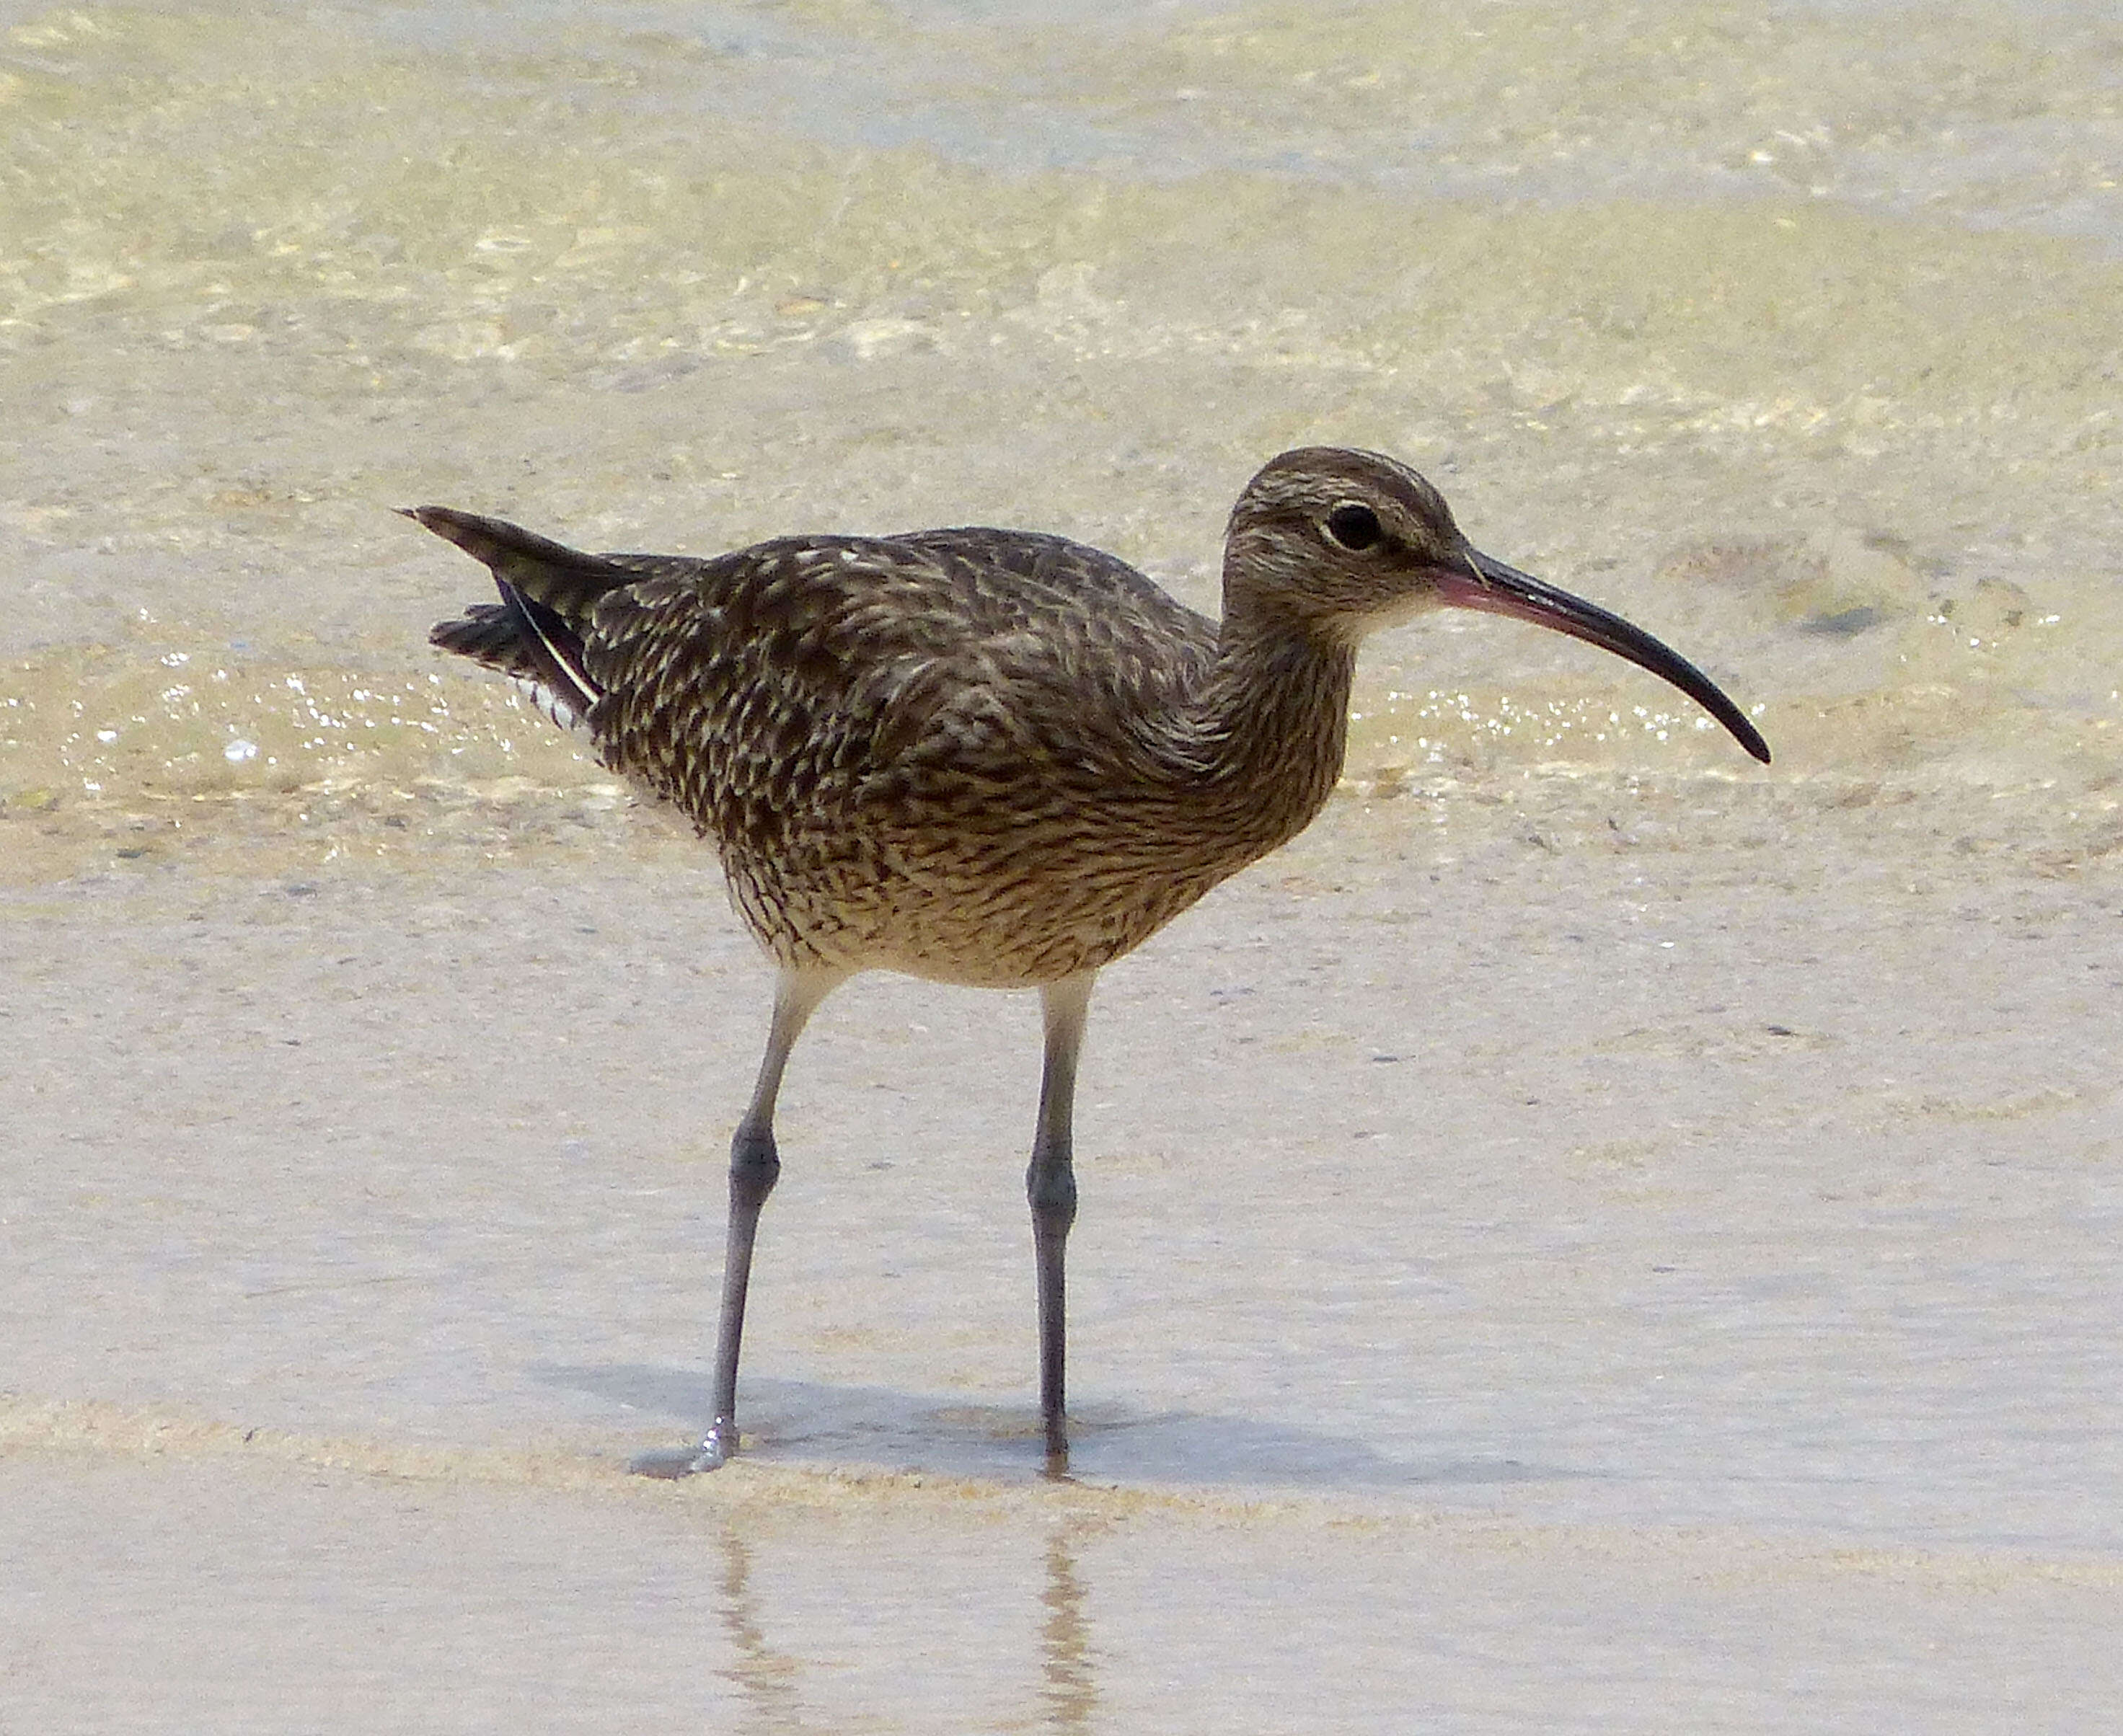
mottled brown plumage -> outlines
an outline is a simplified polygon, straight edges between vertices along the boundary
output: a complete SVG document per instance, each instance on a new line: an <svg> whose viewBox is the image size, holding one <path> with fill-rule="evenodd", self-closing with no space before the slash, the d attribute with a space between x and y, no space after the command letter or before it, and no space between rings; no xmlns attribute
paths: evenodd
<svg viewBox="0 0 2123 1736"><path fill-rule="evenodd" d="M489 564L503 597L435 629L434 643L537 685L561 717L580 723L608 765L687 812L719 849L738 910L782 968L782 991L759 1089L733 1149L732 1232L715 1425L696 1454L653 1468L708 1469L733 1448L736 1352L753 1224L775 1172L771 1103L790 1045L823 994L853 971L881 967L977 987L1042 987L1048 1001L1048 1074L1030 1182L1040 1261L1043 1396L1051 1454L1062 1454L1061 1244L1074 1209L1066 1102L1090 978L1231 874L1297 834L1320 809L1340 774L1356 648L1368 631L1447 603L1523 616L1604 645L1684 687L1764 760L1760 737L1705 676L1632 626L1474 551L1435 489L1412 470L1377 454L1311 447L1272 460L1240 495L1227 530L1221 622L1198 615L1114 557L1053 536L968 527L894 536L785 537L712 559L578 553L498 521L430 507L410 515Z"/></svg>

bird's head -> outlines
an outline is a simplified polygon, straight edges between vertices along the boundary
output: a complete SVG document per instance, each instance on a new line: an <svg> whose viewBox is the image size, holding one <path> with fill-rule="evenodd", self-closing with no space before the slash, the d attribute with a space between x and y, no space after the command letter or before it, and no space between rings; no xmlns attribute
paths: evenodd
<svg viewBox="0 0 2123 1736"><path fill-rule="evenodd" d="M1224 579L1226 617L1284 625L1317 643L1350 649L1366 634L1438 606L1457 606L1515 616L1596 644L1661 677L1698 700L1755 758L1767 763L1769 751L1755 727L1706 676L1662 643L1620 617L1476 551L1460 531L1442 495L1419 473L1383 454L1347 449L1310 447L1287 452L1270 461L1249 482L1233 509L1226 535Z"/></svg>
<svg viewBox="0 0 2123 1736"><path fill-rule="evenodd" d="M1268 462L1250 481L1234 508L1227 532L1225 579L1227 603L1291 617L1322 638L1349 642L1443 602L1436 582L1439 573L1465 570L1469 548L1440 493L1416 471L1382 454L1314 447L1287 452Z"/></svg>

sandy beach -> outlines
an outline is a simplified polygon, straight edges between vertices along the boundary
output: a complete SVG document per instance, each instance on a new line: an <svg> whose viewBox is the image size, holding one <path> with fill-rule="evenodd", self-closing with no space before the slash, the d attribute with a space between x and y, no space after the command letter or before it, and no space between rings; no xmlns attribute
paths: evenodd
<svg viewBox="0 0 2123 1736"><path fill-rule="evenodd" d="M2123 1659L2123 1143L2112 1045L2123 974L2115 373L2123 306L2115 26L2092 12L1802 10L1740 26L1699 9L794 5L496 12L434 4L0 11L0 1731L636 1729L703 1715L738 1731L2088 1731L2112 1725ZM830 1000L795 1054L748 1322L740 1458L678 1486L624 1472L705 1421L728 1139L758 1059L771 975L729 910L715 860L507 690L427 651L428 626L479 596L479 571L388 510L429 498L508 515L583 546L712 551L780 531L988 522L1056 530L1115 550L1213 613L1222 517L1262 458L1316 439L1394 451L1436 479L1482 547L1643 621L1733 692L1777 750L1762 770L1647 676L1549 635L1470 617L1382 635L1361 663L1345 780L1319 821L1103 976L1082 1070L1071 1271L1071 1480L1041 1476L1024 1159L1039 1079L1036 1001L866 976Z"/></svg>
<svg viewBox="0 0 2123 1736"><path fill-rule="evenodd" d="M2118 1692L2113 1228L2123 1201L2102 1026L2118 896L2101 863L2015 863L2003 844L1919 856L1889 823L1812 829L1805 873L1765 870L1755 836L1779 803L1697 788L1674 801L1541 786L1540 843L1511 803L1445 830L1464 850L1450 874L1408 873L1420 802L1347 800L1274 868L1240 881L1111 976L1088 1061L1076 1313L1076 1485L1040 1481L1017 1138L1036 1085L1032 1005L880 978L823 1015L791 1086L749 1350L749 1458L675 1489L625 1476L627 1453L682 1439L703 1414L723 1134L743 1091L766 977L687 840L626 852L541 838L460 865L245 884L135 864L9 897L15 1137L49 1158L12 1181L5 1523L12 1558L50 1564L8 1593L11 1715L25 1729L347 1724L609 1725L696 1707L776 1729L1386 1729L1432 1715L1455 1728L2095 1729Z"/></svg>

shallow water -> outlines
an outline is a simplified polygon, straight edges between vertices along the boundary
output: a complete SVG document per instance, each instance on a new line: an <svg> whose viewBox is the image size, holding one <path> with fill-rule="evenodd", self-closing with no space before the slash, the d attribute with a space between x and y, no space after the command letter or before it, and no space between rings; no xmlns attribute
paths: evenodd
<svg viewBox="0 0 2123 1736"><path fill-rule="evenodd" d="M1209 607L1224 505L1268 451L1311 438L1385 447L1435 472L1483 546L1643 617L1740 690L1797 768L1873 775L1947 760L1961 776L2022 779L2057 762L2097 779L2119 709L2114 521L2120 63L2098 13L1800 12L1732 27L1713 9L1497 8L1464 16L1408 4L1301 13L1190 7L1130 18L852 6L494 12L458 7L54 12L15 24L6 100L13 156L0 296L16 444L4 526L20 594L4 629L18 659L0 788L111 800L171 761L178 785L253 788L293 776L449 774L391 723L403 685L435 672L415 630L476 585L381 506L431 496L518 512L582 543L715 549L785 529L996 522L1060 528L1118 549ZM1663 691L1529 631L1483 623L1395 634L1370 657L1352 773L1503 760L1665 768L1697 723ZM345 688L305 739L219 768L289 676ZM162 676L172 652L233 667L217 686ZM490 717L473 731L497 751L554 757ZM77 732L138 742L117 778ZM1076 151L1047 143L1059 115L1107 143ZM68 657L93 642L106 658L84 688ZM1706 740L1677 763L1722 766L1724 745Z"/></svg>
<svg viewBox="0 0 2123 1736"><path fill-rule="evenodd" d="M0 873L6 1470L26 1548L75 1553L100 1499L141 1519L181 1582L269 1548L267 1514L343 1543L359 1606L471 1600L489 1659L513 1657L508 1584L421 1558L392 1480L430 1489L466 1536L596 1539L618 1525L677 1583L700 1514L720 1514L707 1706L766 1728L2102 1728L2103 1600L2122 1536L2113 1322L2123 34L2102 7L779 4L0 7ZM1093 1022L1073 1246L1080 1491L1034 1480L1018 1156L1036 1066L1028 1007L897 982L854 985L799 1051L747 1364L758 1477L735 1492L518 1491L494 1458L522 1441L598 1465L698 1424L720 1211L718 1149L743 1098L763 1015L762 970L704 851L632 802L531 706L441 662L427 626L479 595L483 575L388 509L424 499L516 517L580 545L710 551L791 530L999 523L1063 531L1133 559L1212 611L1230 499L1277 450L1313 441L1379 447L1418 465L1483 549L1639 620L1703 665L1755 715L1778 753L1766 772L1666 688L1554 636L1484 618L1433 620L1366 651L1346 782L1320 825L1111 974ZM924 1550L1015 1614L896 1698L878 1673L963 1600L921 1581ZM16 1615L68 1699L96 1575ZM173 1680L235 1717L246 1703L208 1634L174 1639ZM978 1523L888 1479L859 1523L836 1473L909 1471L973 1491ZM307 1575L262 1570L303 1635L299 1659L345 1612ZM375 1702L476 1723L422 1660ZM743 1491L809 1488L826 1518L775 1530ZM837 1589L851 1561L883 1561L868 1643ZM653 1647L642 1703L692 1705ZM272 1600L236 1601L226 1627L264 1645ZM1854 1552L1881 1551L1892 1597L1853 1590ZM294 1444L261 1471L213 1430Z"/></svg>

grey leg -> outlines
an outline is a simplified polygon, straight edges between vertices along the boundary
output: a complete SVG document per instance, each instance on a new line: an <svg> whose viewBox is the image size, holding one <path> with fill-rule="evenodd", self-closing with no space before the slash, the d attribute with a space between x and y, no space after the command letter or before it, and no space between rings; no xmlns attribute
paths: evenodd
<svg viewBox="0 0 2123 1736"><path fill-rule="evenodd" d="M774 1111L787 1060L799 1036L818 1005L844 977L841 974L784 971L780 979L766 1048L750 1103L733 1137L729 1182L729 1204L712 1423L698 1446L679 1453L654 1452L637 1456L630 1467L640 1474L670 1477L719 1469L737 1449L739 1437L735 1419L737 1374L750 1269L760 1212L779 1177L780 1164L772 1129Z"/></svg>
<svg viewBox="0 0 2123 1736"><path fill-rule="evenodd" d="M1049 1472L1066 1470L1067 1460L1065 1402L1066 1318L1064 1249L1078 1203L1072 1165L1072 1116L1077 1060L1095 973L1087 973L1043 987L1045 1046L1040 1109L1026 1185L1033 1223L1038 1293L1042 1408Z"/></svg>

